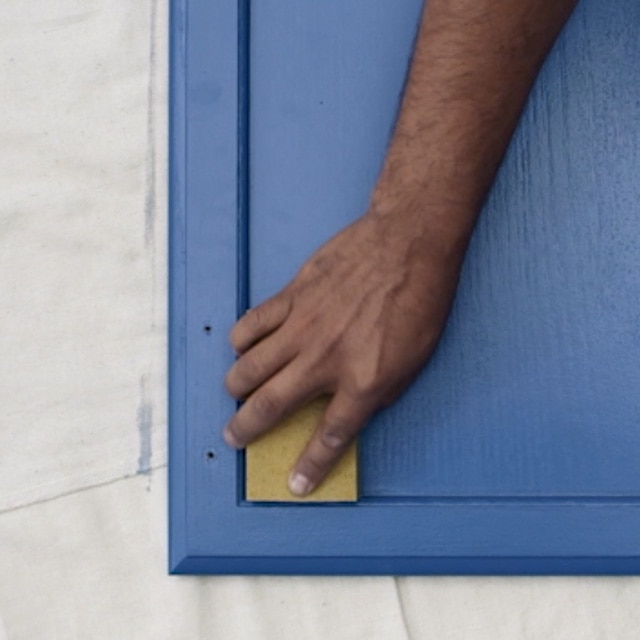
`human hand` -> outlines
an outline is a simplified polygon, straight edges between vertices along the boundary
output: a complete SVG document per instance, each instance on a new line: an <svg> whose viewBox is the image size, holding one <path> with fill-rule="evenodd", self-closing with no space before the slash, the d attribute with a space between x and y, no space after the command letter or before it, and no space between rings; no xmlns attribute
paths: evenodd
<svg viewBox="0 0 640 640"><path fill-rule="evenodd" d="M464 248L458 246L444 250L436 241L405 220L367 213L328 241L304 265L293 280L277 295L247 312L234 326L229 339L239 356L224 380L230 395L245 402L224 429L224 438L229 445L241 449L316 397L327 394L333 396L319 424L290 474L289 487L294 494L306 495L320 483L374 413L393 402L409 384L428 359L442 332L455 290Z"/></svg>

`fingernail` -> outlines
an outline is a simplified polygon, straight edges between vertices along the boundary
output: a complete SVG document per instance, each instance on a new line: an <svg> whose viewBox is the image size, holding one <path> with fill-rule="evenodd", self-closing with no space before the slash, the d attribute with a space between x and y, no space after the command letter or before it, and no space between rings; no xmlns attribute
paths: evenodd
<svg viewBox="0 0 640 640"><path fill-rule="evenodd" d="M223 431L223 438L229 447L236 448L236 449L241 448L240 444L228 428Z"/></svg>
<svg viewBox="0 0 640 640"><path fill-rule="evenodd" d="M289 489L293 494L301 496L305 495L311 491L312 487L310 481L303 475L299 473L292 473L289 478Z"/></svg>

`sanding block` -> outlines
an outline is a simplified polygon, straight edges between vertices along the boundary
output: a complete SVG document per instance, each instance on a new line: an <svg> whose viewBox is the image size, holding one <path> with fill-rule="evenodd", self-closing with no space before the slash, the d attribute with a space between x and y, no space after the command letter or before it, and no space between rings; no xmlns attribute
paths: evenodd
<svg viewBox="0 0 640 640"><path fill-rule="evenodd" d="M358 498L357 465L357 443L352 445L323 482L307 496L301 497L290 493L287 483L289 474L295 462L317 426L328 403L328 398L321 398L304 407L246 448L246 501L298 502L355 502Z"/></svg>

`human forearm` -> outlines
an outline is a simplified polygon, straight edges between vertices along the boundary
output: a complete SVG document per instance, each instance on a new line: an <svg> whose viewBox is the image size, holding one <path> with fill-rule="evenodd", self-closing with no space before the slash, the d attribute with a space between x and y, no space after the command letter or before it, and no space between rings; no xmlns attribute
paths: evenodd
<svg viewBox="0 0 640 640"><path fill-rule="evenodd" d="M397 399L431 355L443 330L456 287L461 262L476 215L496 172L538 68L576 0L428 0L396 129L367 212L319 248L284 289L246 314L232 329L230 340L240 357L225 377L230 395L246 401L225 427L225 439L233 447L244 447L316 396L331 395L331 401L290 475L291 493L306 495L321 481L374 413Z"/></svg>
<svg viewBox="0 0 640 640"><path fill-rule="evenodd" d="M446 248L465 245L480 207L492 183L531 87L544 58L578 0L429 0L423 13L416 45L396 127L381 173L371 198L371 211L378 214L400 216L398 223L420 231Z"/></svg>

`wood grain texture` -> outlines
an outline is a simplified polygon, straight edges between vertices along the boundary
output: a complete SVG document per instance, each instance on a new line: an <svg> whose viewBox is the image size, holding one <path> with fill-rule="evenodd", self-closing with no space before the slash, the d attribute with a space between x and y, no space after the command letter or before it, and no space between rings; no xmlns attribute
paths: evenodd
<svg viewBox="0 0 640 640"><path fill-rule="evenodd" d="M246 467L245 498L250 501L299 502L355 502L358 496L357 481L357 448L355 442L321 485L308 495L303 497L293 495L288 491L287 481L289 472L311 436L328 404L328 399L318 399L295 413L271 431L247 447L246 452Z"/></svg>

